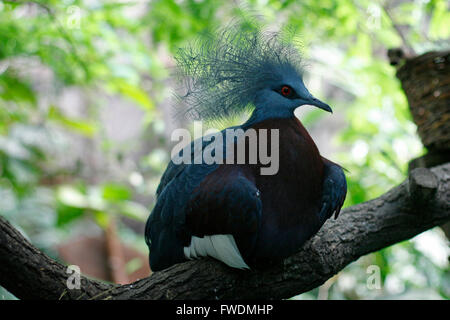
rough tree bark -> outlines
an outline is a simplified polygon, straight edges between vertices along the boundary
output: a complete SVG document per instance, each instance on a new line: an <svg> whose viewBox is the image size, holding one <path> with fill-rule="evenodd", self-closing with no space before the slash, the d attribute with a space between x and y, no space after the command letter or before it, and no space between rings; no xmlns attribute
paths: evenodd
<svg viewBox="0 0 450 320"><path fill-rule="evenodd" d="M179 264L128 285L117 285L99 282L82 276L80 289L69 290L66 285L68 277L65 266L51 259L34 247L15 229L5 219L0 217L0 284L19 298L26 299L276 299L287 298L319 286L351 262L366 254L410 238L426 230L450 220L450 162L441 166L430 169L420 168L413 170L407 180L378 198L344 209L338 220L329 220L315 236L307 242L299 252L279 264L252 271L238 271L211 259L207 259Z"/></svg>

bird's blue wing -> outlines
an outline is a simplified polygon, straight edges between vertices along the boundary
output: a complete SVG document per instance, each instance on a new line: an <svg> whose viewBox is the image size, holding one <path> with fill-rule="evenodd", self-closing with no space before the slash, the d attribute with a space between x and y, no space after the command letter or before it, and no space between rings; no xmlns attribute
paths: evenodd
<svg viewBox="0 0 450 320"><path fill-rule="evenodd" d="M232 234L238 236L246 234L256 234L259 227L262 205L259 192L251 178L246 175L244 170L237 166L231 166L223 165L206 177L195 191L190 198L186 212L186 224L193 235L201 237L205 235L224 234Z"/></svg>
<svg viewBox="0 0 450 320"><path fill-rule="evenodd" d="M157 198L169 182L173 179L185 169L188 164L182 163L176 164L171 160L168 165L160 180L160 183L157 188L156 193ZM179 153L180 158L182 158L184 153L189 152L192 160L194 158L195 148L196 142L194 141L182 149ZM201 142L201 149L204 150L207 145L211 143L211 141L203 137L196 140ZM234 129L238 128L238 126L234 126L227 129ZM224 133L224 129L221 133L222 134Z"/></svg>
<svg viewBox="0 0 450 320"><path fill-rule="evenodd" d="M163 190L167 185L169 183L179 174L185 169L188 164L182 163L176 164L171 160L161 178L160 183L157 188L156 192L156 196L159 197L159 196ZM194 147L195 143L194 141L179 151L179 155L181 159L184 153L189 152L191 159L193 159L195 150ZM211 141L207 140L202 140L201 145L203 150Z"/></svg>
<svg viewBox="0 0 450 320"><path fill-rule="evenodd" d="M184 261L183 247L190 238L190 234L185 227L185 208L193 191L207 175L216 169L218 165L208 165L204 164L194 165L186 163L175 164L171 159L161 179L156 192L157 200L155 205L147 221L145 229L145 240L150 250L150 264L153 271L161 270L171 265ZM194 157L195 147L195 140L178 152L181 158L185 153L189 153L192 160ZM202 140L202 150L211 142L207 140Z"/></svg>
<svg viewBox="0 0 450 320"><path fill-rule="evenodd" d="M147 221L145 235L146 242L150 249L150 264L153 271L158 271L176 263L184 261L183 248L189 241L191 236L190 232L186 228L185 222L186 218L185 211L186 206L193 191L207 175L215 170L215 165L187 165L181 170L168 182L159 195L156 203Z"/></svg>
<svg viewBox="0 0 450 320"><path fill-rule="evenodd" d="M206 235L217 234L240 234L257 228L262 207L258 192L253 183L242 174L236 167L216 164L175 164L171 162L161 180L156 204L147 221L145 235L147 244L150 249L150 263L152 270L157 271L179 262L185 261L183 247L189 246L192 236L202 237ZM193 152L194 142L190 148L185 148L183 152ZM209 144L207 142L202 144L202 150ZM227 150L224 150L224 158ZM217 169L221 167L225 169Z"/></svg>
<svg viewBox="0 0 450 320"><path fill-rule="evenodd" d="M320 217L323 222L332 216L333 212L335 214L335 218L337 218L339 214L346 197L347 189L347 185L345 175L343 169L338 165L324 158L324 176L322 194L322 203L321 210L319 214Z"/></svg>

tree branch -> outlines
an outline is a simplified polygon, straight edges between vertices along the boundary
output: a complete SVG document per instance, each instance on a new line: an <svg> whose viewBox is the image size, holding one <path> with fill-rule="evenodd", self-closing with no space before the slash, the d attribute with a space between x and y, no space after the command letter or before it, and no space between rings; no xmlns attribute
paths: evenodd
<svg viewBox="0 0 450 320"><path fill-rule="evenodd" d="M66 267L51 259L34 247L4 219L0 217L0 284L19 298L68 299L263 299L279 299L288 298L316 287L323 283L350 263L364 255L410 238L426 230L450 220L450 163L431 169L414 169L407 180L378 198L343 210L338 220L329 220L315 236L307 242L299 252L278 264L251 271L238 271L211 259L182 263L160 272L155 272L149 277L128 285L120 285L108 284L82 277L80 290L69 290L66 285L67 278Z"/></svg>

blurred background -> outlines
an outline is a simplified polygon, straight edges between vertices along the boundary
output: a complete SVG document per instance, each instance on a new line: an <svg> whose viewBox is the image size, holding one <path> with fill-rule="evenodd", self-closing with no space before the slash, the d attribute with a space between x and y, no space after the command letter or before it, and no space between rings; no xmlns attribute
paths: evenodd
<svg viewBox="0 0 450 320"><path fill-rule="evenodd" d="M316 142L322 154L346 167L349 190L345 207L380 196L406 178L409 161L425 153L394 67L389 64L387 49L401 47L406 54L419 54L433 50L448 50L450 46L450 3L444 0L352 0L292 1L253 0L239 1L195 0L110 0L0 1L0 212L34 244L50 256L66 264L80 266L81 272L94 278L125 284L149 275L148 252L143 235L145 222L154 204L156 187L170 157L172 142L169 137L173 129L192 125L188 121L173 117L173 90L178 85L172 76L175 50L202 36L204 31L223 26L235 19L277 30L287 25L301 38L303 54L307 60L305 82L312 93L333 107L333 116L306 106L297 113ZM360 258L320 287L292 299L446 299L450 298L449 243L442 229L434 228L414 238ZM380 287L367 285L372 266L380 271ZM0 286L0 299L15 299L12 295Z"/></svg>

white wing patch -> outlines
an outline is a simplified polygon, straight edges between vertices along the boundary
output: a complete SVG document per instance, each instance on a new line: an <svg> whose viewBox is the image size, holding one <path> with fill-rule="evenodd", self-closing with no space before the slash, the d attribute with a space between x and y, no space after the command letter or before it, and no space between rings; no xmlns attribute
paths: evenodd
<svg viewBox="0 0 450 320"><path fill-rule="evenodd" d="M192 235L190 246L184 248L184 256L189 259L194 259L206 256L211 256L223 262L231 267L242 269L250 269L243 259L236 244L234 237L229 234L224 235L219 235L205 236L201 238Z"/></svg>

